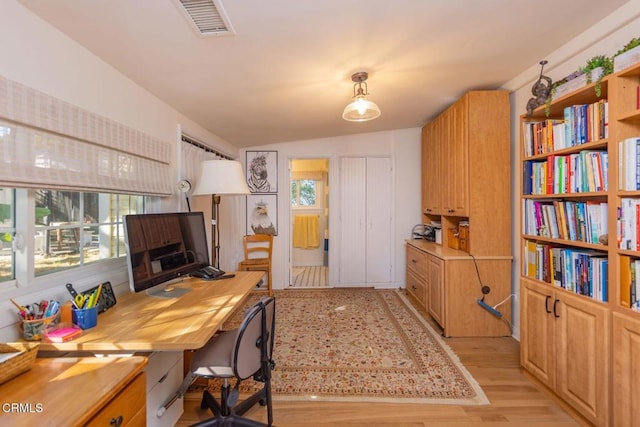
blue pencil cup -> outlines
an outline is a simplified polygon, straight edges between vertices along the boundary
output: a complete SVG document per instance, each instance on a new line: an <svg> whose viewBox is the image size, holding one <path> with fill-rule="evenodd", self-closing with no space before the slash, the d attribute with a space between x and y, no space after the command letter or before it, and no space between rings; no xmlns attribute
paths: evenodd
<svg viewBox="0 0 640 427"><path fill-rule="evenodd" d="M98 307L97 306L85 309L72 309L72 322L82 329L88 329L97 326L98 311Z"/></svg>

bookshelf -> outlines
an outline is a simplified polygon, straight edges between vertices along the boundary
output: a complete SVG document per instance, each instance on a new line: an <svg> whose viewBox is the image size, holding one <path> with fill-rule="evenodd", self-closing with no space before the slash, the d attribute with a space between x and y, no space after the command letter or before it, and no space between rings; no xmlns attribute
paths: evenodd
<svg viewBox="0 0 640 427"><path fill-rule="evenodd" d="M632 425L638 422L637 402L640 397L640 373L634 367L634 357L640 350L640 239L638 232L640 215L640 65L635 65L603 79L601 96L596 96L593 83L554 100L550 106L537 108L530 118L523 114L520 119L521 215L521 363L525 369L549 388L591 423L599 426Z"/></svg>

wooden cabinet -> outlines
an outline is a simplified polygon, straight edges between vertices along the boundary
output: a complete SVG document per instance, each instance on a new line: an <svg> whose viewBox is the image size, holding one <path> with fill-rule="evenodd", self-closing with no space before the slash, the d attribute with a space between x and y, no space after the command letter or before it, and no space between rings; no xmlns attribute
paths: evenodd
<svg viewBox="0 0 640 427"><path fill-rule="evenodd" d="M442 240L440 244L426 241L407 242L426 254L425 303L428 312L442 327L444 336L510 336L511 302L511 266L512 262L510 184L510 105L508 91L470 91L423 127L422 132L422 218L424 223L439 222L442 227ZM457 230L462 223L469 227L465 241L465 251L449 248L449 236L459 233L449 233L449 229ZM490 285L491 293L485 297L490 305L500 304L504 317L499 319L478 305L477 300L483 297L481 290L484 284ZM407 266L407 288L417 285Z"/></svg>
<svg viewBox="0 0 640 427"><path fill-rule="evenodd" d="M444 247L448 245L447 229L457 227L461 221L469 221L470 244L468 252L476 256L485 255L511 256L510 155L510 112L509 95L507 91L470 91L422 128L422 202L424 222L438 221L442 223Z"/></svg>
<svg viewBox="0 0 640 427"><path fill-rule="evenodd" d="M1 416L2 424L28 427L45 425L58 426L115 426L140 427L146 425L146 378L144 370L148 360L140 356L133 357L77 358L38 358L31 370L0 386L0 394L6 402L16 402L31 409L27 412L23 411L4 411Z"/></svg>
<svg viewBox="0 0 640 427"><path fill-rule="evenodd" d="M146 384L144 375L139 375L103 408L95 415L87 425L88 427L119 426L142 427L146 426L146 407L145 403L146 393Z"/></svg>
<svg viewBox="0 0 640 427"><path fill-rule="evenodd" d="M576 409L586 418L597 425L608 425L609 403L608 383L609 379L609 311L605 305L536 283L524 280L521 292L522 297L521 320L522 329L521 342L521 351L522 365L531 373Z"/></svg>
<svg viewBox="0 0 640 427"><path fill-rule="evenodd" d="M407 244L407 290L411 293L412 280L417 280L417 275L410 259L419 257L416 255L408 256L416 251L423 253L420 257L425 261L425 270L424 288L426 292L424 299L427 312L443 329L443 336L451 337L507 336L511 334L509 323L511 319L511 302L509 297L511 293L511 257L478 257L474 260L467 253L457 250L446 248L441 245L423 240L409 240ZM487 304L496 305L502 302L499 308L504 318L498 318L479 306L476 301L482 297L481 286L478 280L478 272L483 279L491 276L491 292L486 298Z"/></svg>
<svg viewBox="0 0 640 427"><path fill-rule="evenodd" d="M427 277L427 254L410 245L406 245L406 290L426 309L428 309L428 299L426 287Z"/></svg>

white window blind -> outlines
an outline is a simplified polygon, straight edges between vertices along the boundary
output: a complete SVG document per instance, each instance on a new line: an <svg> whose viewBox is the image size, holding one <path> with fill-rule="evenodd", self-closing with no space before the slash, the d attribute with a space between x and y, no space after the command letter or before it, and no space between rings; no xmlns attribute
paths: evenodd
<svg viewBox="0 0 640 427"><path fill-rule="evenodd" d="M169 195L173 193L173 181L170 168L171 144L136 130L0 76L0 186L30 188L50 188L152 195Z"/></svg>

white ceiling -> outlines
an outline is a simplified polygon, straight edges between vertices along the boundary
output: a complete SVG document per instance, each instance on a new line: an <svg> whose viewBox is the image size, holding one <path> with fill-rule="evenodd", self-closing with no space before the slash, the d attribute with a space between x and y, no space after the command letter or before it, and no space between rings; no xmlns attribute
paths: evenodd
<svg viewBox="0 0 640 427"><path fill-rule="evenodd" d="M627 0L392 0L221 0L236 34L231 36L203 37L197 36L176 5L177 0L19 0L27 7L152 93L208 130L238 147L421 126L469 89L496 89L622 5ZM350 76L357 71L369 71L369 99L377 103L382 111L381 117L371 122L353 123L342 120L341 113L354 92Z"/></svg>

